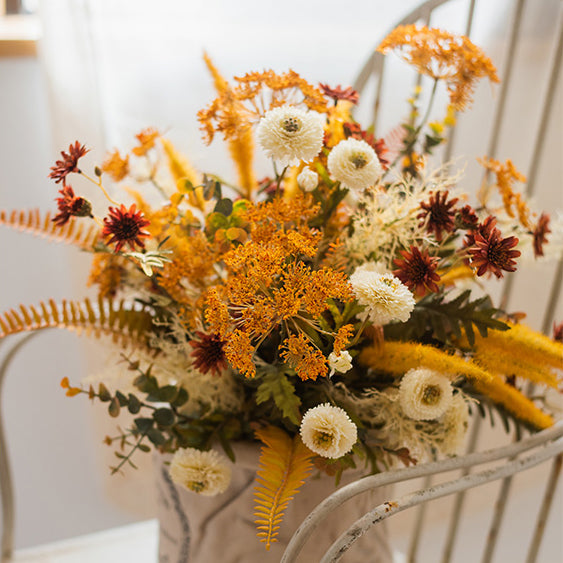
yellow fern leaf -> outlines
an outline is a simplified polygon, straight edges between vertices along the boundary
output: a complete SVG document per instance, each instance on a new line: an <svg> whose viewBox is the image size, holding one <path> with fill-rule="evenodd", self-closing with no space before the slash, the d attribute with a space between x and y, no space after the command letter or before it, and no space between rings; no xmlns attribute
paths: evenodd
<svg viewBox="0 0 563 563"><path fill-rule="evenodd" d="M130 345L147 347L148 334L152 326L152 317L148 311L136 309L122 301L116 305L112 300L99 299L96 307L87 298L83 301L62 301L60 305L51 300L39 303L40 313L36 307L20 305L19 310L11 309L0 314L0 340L14 334L52 328L61 328L91 335L98 338L104 335L111 337L114 342L124 345Z"/></svg>
<svg viewBox="0 0 563 563"><path fill-rule="evenodd" d="M87 224L84 220L80 220L72 218L63 226L59 226L54 223L50 212L46 211L43 216L38 209L32 209L28 210L0 210L0 223L14 229L30 233L57 242L72 244L84 249L91 249L95 243L99 235L99 227L94 224Z"/></svg>
<svg viewBox="0 0 563 563"><path fill-rule="evenodd" d="M276 541L283 515L290 501L310 474L312 466L311 459L313 455L304 445L298 434L292 439L288 434L279 428L272 426L256 431L256 436L263 442L257 479L258 485L255 489L255 512L259 540L265 543L268 551L272 543Z"/></svg>

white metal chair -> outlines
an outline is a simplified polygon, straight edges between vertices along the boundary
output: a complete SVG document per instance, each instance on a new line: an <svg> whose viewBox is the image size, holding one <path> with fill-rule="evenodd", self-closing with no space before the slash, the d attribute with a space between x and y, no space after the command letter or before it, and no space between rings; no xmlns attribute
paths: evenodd
<svg viewBox="0 0 563 563"><path fill-rule="evenodd" d="M552 463L545 485L545 492L540 500L535 527L527 550L526 563L536 561L563 462L563 425L559 422L555 427L524 439L515 438L515 443L475 454L478 437L482 430L481 418L476 418L471 429L467 454L460 457L368 477L346 486L331 495L313 511L297 530L282 559L282 563L294 562L302 546L328 513L334 512L345 501L361 493L384 485L403 483L418 477L425 477L422 487L398 498L391 498L351 525L327 551L321 563L337 562L359 536L369 532L370 527L395 514L411 507L419 506L408 549L407 561L438 561L418 555L429 501L452 494L453 500L447 533L440 561L445 563L452 561L455 542L460 540L461 521L466 491L492 481L501 481L483 551L482 562L492 561L511 488L513 476L540 463ZM489 124L488 144L480 150L485 154L496 159L501 147L501 133L509 118L509 96L517 64L519 43L526 9L540 11L548 7L557 19L556 28L549 38L550 45L547 78L535 91L540 107L535 128L525 139L531 155L526 194L542 196L538 189L538 174L541 166L545 165L546 132L555 114L562 59L563 31L563 4L517 0L512 5L501 73L501 85L493 116L488 123L481 124L485 130ZM375 50L362 68L353 86L360 94L374 86L371 121L379 137L384 131L378 130L386 81L386 58ZM563 274L563 260L561 256L549 280L542 280L542 288L549 288L545 295L541 328L546 333L550 330L561 293ZM428 0L400 21L399 26L419 22L431 25L443 5L457 3L449 0ZM477 6L476 0L465 2L466 10L465 35L471 36ZM500 298L505 307L514 292L514 277L510 277L504 284ZM442 155L443 162L448 162L455 153L456 141L452 132ZM461 476L432 486L435 477L454 469L461 469ZM555 195L563 192L562 179L555 174ZM480 465L497 460L496 466L479 469ZM423 79L419 75L415 80L419 85Z"/></svg>

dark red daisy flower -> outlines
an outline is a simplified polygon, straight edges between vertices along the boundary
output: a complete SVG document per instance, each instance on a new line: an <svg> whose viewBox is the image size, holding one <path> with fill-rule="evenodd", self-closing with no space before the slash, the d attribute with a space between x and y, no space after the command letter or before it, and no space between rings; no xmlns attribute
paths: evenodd
<svg viewBox="0 0 563 563"><path fill-rule="evenodd" d="M104 227L102 233L102 237L112 237L107 241L107 245L116 243L115 252L119 252L122 247L127 243L132 250L135 250L135 244L144 249L144 242L140 239L151 235L147 232L141 229L151 223L144 218L142 212L137 211L134 203L128 211L123 204L119 208L109 207L109 217L104 218Z"/></svg>
<svg viewBox="0 0 563 563"><path fill-rule="evenodd" d="M436 272L438 257L430 257L427 250L422 251L415 246L411 246L409 251L399 251L403 259L395 259L394 264L399 268L392 273L412 291L419 296L423 296L427 291L438 292L439 288L436 283L441 278Z"/></svg>
<svg viewBox="0 0 563 563"><path fill-rule="evenodd" d="M459 198L454 198L448 201L449 190L443 192L439 191L431 194L428 202L423 202L419 205L423 211L416 217L422 219L420 226L426 225L427 231L435 233L436 241L441 241L444 232L449 233L455 229L455 209L453 209Z"/></svg>
<svg viewBox="0 0 563 563"><path fill-rule="evenodd" d="M339 85L334 88L332 88L326 84L319 83L319 85L325 95L331 98L336 102L339 100L345 100L350 102L353 104L357 104L359 100L359 94L352 87L348 87L344 89Z"/></svg>
<svg viewBox="0 0 563 563"><path fill-rule="evenodd" d="M547 213L542 213L535 228L533 232L533 241L534 253L535 257L542 256L544 255L543 249L543 245L547 242L547 234L551 232L549 228L550 217Z"/></svg>
<svg viewBox="0 0 563 563"><path fill-rule="evenodd" d="M384 140L382 139L376 139L373 134L362 129L358 123L352 122L347 122L343 124L344 133L347 138L353 138L364 141L370 145L374 149L383 168L386 169L390 162L386 157L388 150Z"/></svg>
<svg viewBox="0 0 563 563"><path fill-rule="evenodd" d="M479 219L474 209L470 205L466 205L458 210L456 216L456 227L460 229L469 229L474 230L477 228Z"/></svg>
<svg viewBox="0 0 563 563"><path fill-rule="evenodd" d="M494 229L496 231L496 225L497 219L493 216L488 216L477 228L468 232L464 241L464 245L467 249L475 244L475 235L476 233L480 234L483 238L489 238Z"/></svg>
<svg viewBox="0 0 563 563"><path fill-rule="evenodd" d="M50 167L52 171L49 175L50 178L55 180L56 183L63 182L63 185L66 185L66 177L71 173L79 173L78 164L79 159L86 154L90 150L86 148L77 141L73 144L69 144L68 154L61 150L62 160L57 160L54 167Z"/></svg>
<svg viewBox="0 0 563 563"><path fill-rule="evenodd" d="M518 244L518 237L512 236L503 239L499 229L495 228L484 236L479 232L473 231L474 244L467 249L470 256L470 263L472 267L478 268L477 272L477 276L482 276L489 270L498 278L503 277L502 270L510 272L516 271L516 261L513 259L521 255L520 251L511 249Z"/></svg>
<svg viewBox="0 0 563 563"><path fill-rule="evenodd" d="M58 192L63 196L56 199L59 212L53 219L57 226L63 226L69 221L72 216L81 217L92 216L92 207L89 201L81 197L76 197L71 186L65 186Z"/></svg>
<svg viewBox="0 0 563 563"><path fill-rule="evenodd" d="M556 324L554 321L553 328L553 340L563 343L563 322Z"/></svg>
<svg viewBox="0 0 563 563"><path fill-rule="evenodd" d="M194 364L197 369L204 374L211 372L216 375L220 375L222 370L226 369L227 364L224 352L224 346L225 342L218 336L214 334L206 334L202 332L195 332L196 335L199 340L193 340L189 342L193 349L191 356L195 359Z"/></svg>

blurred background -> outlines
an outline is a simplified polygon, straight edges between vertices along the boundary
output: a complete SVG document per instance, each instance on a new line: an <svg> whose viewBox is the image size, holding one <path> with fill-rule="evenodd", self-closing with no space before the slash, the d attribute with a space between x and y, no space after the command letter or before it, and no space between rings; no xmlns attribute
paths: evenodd
<svg viewBox="0 0 563 563"><path fill-rule="evenodd" d="M20 51L5 47L14 27L0 23L0 209L55 209L56 185L46 177L60 152L77 139L92 150L83 160L86 171L101 163L107 150L132 147L135 133L150 125L164 131L201 171L212 170L231 180L235 175L220 139L208 148L201 139L195 114L214 98L212 83L201 57L205 49L226 78L268 68L282 73L291 68L312 83L351 85L366 59L389 30L420 1L360 0L347 4L330 0L289 0L273 5L255 0L48 0L41 2L4 2L8 11L33 12L17 33L30 41ZM148 455L143 470L109 478L110 449L101 442L115 423L81 397L67 399L58 382L66 375L76 384L87 375L104 370L104 347L79 341L75 335L49 331L35 338L18 356L7 377L1 413L6 423L16 487L16 547L22 548L125 524L154 516ZM75 250L0 227L0 310L49 298L79 298L87 294L86 285L90 257ZM531 147L549 65L548 46L552 43L560 7L560 0L538 0L526 3L517 64L508 101L509 118L502 130L497 159L510 158L524 174L530 168ZM459 167L467 166L462 187L474 192L482 180L475 159L486 152L488 128L499 88L484 82L477 88L475 106L459 119L455 155L464 155ZM537 209L563 209L563 102L558 83L556 117L544 133L549 151L541 164L537 187ZM502 72L507 32L515 0L478 2L471 36ZM528 311L528 322L539 330L554 263L523 262L524 274L517 279L511 309ZM408 109L405 101L414 86L414 76L395 60L383 93L383 112L377 132L380 136L397 124ZM431 24L462 34L469 1L453 0L437 12ZM558 561L561 545L562 508L559 495L542 561ZM524 511L545 474L529 472L518 487L523 493L513 511ZM482 524L479 512L495 495L484 488L473 507L473 529ZM525 533L529 523L520 514L504 531L514 537ZM485 448L507 438L497 428L480 447ZM432 513L438 536L445 513L438 503ZM399 545L408 517L392 524ZM368 117L369 102L359 109L358 119ZM443 116L443 105L436 103L436 116ZM563 320L561 302L554 318ZM505 549L517 549L512 542L505 542ZM90 189L76 180L76 187Z"/></svg>

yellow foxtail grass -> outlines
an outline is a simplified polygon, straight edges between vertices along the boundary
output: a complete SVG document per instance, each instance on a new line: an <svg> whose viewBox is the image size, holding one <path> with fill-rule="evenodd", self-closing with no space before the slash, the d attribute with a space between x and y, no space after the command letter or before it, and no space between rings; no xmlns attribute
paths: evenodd
<svg viewBox="0 0 563 563"><path fill-rule="evenodd" d="M386 341L383 346L366 348L360 354L359 361L366 366L399 375L406 373L410 369L425 367L453 378L464 376L472 383L476 390L501 405L518 418L527 422L539 429L547 428L553 424L552 418L536 407L534 403L513 387L504 382L500 376L490 373L475 363L462 357L449 354L433 347L412 342L394 342Z"/></svg>
<svg viewBox="0 0 563 563"><path fill-rule="evenodd" d="M180 184L186 180L190 182L193 186L197 186L193 192L188 193L189 204L203 211L205 206L205 201L203 195L203 189L200 185L202 181L201 177L195 170L186 158L177 151L171 141L161 137L161 141L167 160L168 167L177 186L179 191L183 191L183 186Z"/></svg>
<svg viewBox="0 0 563 563"><path fill-rule="evenodd" d="M228 146L230 154L237 170L239 184L243 191L243 196L250 199L252 192L257 188L257 180L253 169L254 145L253 133L251 128L247 127L241 129L235 137L228 141ZM214 85L217 92L220 95L226 92L230 89L229 83L225 80L211 60L208 55L204 53L204 61L208 69L214 80ZM236 112L236 103L233 99L233 108ZM241 111L245 110L241 104Z"/></svg>
<svg viewBox="0 0 563 563"><path fill-rule="evenodd" d="M473 270L470 267L463 265L456 267L452 268L446 272L437 271L441 279L437 282L439 286L440 285L450 285L454 282L460 280L467 279L471 279L475 277Z"/></svg>
<svg viewBox="0 0 563 563"><path fill-rule="evenodd" d="M477 334L476 341L477 346L483 346L482 341L487 340L491 346L504 349L508 353L539 366L550 367L561 370L563 370L563 344L555 341L523 324L509 324L511 330L503 331L490 331L486 339L484 339Z"/></svg>
<svg viewBox="0 0 563 563"><path fill-rule="evenodd" d="M488 371L501 375L519 377L540 384L544 384L551 387L557 388L558 382L556 375L547 367L530 360L526 353L526 349L514 347L504 347L498 346L490 342L488 338L484 338L479 341L476 346L476 352L473 359L476 363Z"/></svg>
<svg viewBox="0 0 563 563"><path fill-rule="evenodd" d="M247 128L236 137L228 142L229 151L237 170L239 184L243 190L244 197L250 198L252 193L257 188L257 182L252 164L254 155L254 142L252 128Z"/></svg>

